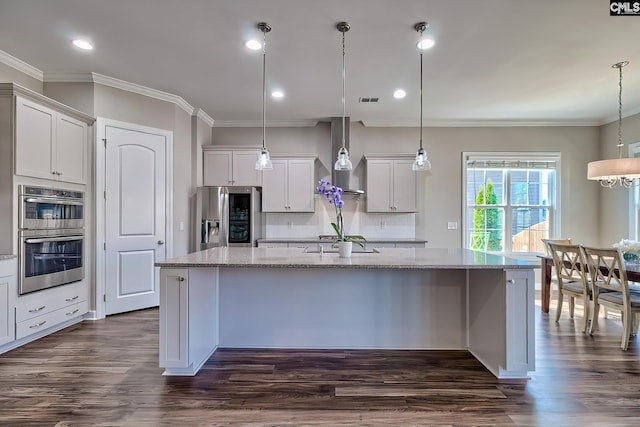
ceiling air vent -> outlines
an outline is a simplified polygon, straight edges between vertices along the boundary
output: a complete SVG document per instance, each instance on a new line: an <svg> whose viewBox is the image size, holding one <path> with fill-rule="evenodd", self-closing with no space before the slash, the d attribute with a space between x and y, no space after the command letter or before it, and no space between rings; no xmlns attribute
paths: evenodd
<svg viewBox="0 0 640 427"><path fill-rule="evenodd" d="M359 103L375 103L379 102L379 97L360 97L359 99Z"/></svg>

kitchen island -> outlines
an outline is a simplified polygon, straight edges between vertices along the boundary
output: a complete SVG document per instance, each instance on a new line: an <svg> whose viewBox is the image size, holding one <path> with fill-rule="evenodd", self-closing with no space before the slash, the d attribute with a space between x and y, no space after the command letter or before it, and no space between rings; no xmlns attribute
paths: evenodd
<svg viewBox="0 0 640 427"><path fill-rule="evenodd" d="M334 253L307 253L302 248L234 248L211 249L156 263L160 268L160 363L165 375L195 375L218 347L236 348L377 349L467 349L498 378L525 378L534 368L534 270L539 264L463 249L381 249L375 253L354 253L351 258L340 258Z"/></svg>

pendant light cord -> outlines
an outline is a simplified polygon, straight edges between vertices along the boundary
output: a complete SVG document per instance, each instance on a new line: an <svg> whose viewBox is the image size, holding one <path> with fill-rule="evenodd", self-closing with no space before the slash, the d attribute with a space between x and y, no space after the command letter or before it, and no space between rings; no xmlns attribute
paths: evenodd
<svg viewBox="0 0 640 427"><path fill-rule="evenodd" d="M617 146L619 151L619 158L622 158L622 148L624 144L622 142L622 69L623 65L618 63L619 77L619 84L618 107L618 118L619 116L618 125L618 142Z"/></svg>
<svg viewBox="0 0 640 427"><path fill-rule="evenodd" d="M266 32L268 31L263 30L263 53L262 76L262 84L263 88L262 95L262 125L263 129L262 146L263 152L266 148L266 142L265 144L266 136Z"/></svg>
<svg viewBox="0 0 640 427"><path fill-rule="evenodd" d="M423 147L423 50L419 48L420 52L420 149L424 148ZM423 32L425 30L420 30L420 40L422 40Z"/></svg>
<svg viewBox="0 0 640 427"><path fill-rule="evenodd" d="M345 30L342 33L342 105L343 109L342 120L342 147L345 148L345 121L346 111L345 88L346 75L345 66Z"/></svg>

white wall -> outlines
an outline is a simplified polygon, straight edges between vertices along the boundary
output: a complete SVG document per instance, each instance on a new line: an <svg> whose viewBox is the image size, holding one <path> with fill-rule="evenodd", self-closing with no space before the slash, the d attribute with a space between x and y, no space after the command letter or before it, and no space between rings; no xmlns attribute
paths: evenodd
<svg viewBox="0 0 640 427"><path fill-rule="evenodd" d="M598 185L586 180L587 163L598 158L599 148L599 129L595 127L506 127L502 128L424 128L424 144L434 169L431 175L420 174L420 213L415 215L415 238L428 240L431 247L461 247L463 230L447 230L447 222L456 220L461 226L462 216L462 151L556 151L561 153L561 234L587 244L597 244L599 200L600 189ZM362 157L364 153L414 154L419 144L419 128L368 128L359 123L351 122L350 153L354 168L351 181L352 187L364 188L365 172ZM313 128L267 128L267 145L273 156L291 154L318 154L319 160L316 172L316 179L329 176L335 153L330 153L330 129L328 123L321 123ZM331 233L321 199L316 199L316 215L302 214L270 215L268 220L277 230L277 236L271 230L268 237L297 236L306 232L305 237ZM390 237L394 234L398 237L414 236L407 214L385 214L384 218L362 212L366 196L360 196L360 201L354 201L360 221L354 221L352 227L361 226L358 232L369 233L369 237ZM261 145L261 128L214 128L212 143L222 145ZM384 219L387 225L384 230L379 225ZM294 221L293 229L289 228L289 221ZM346 205L351 208L349 200Z"/></svg>
<svg viewBox="0 0 640 427"><path fill-rule="evenodd" d="M12 67L0 62L0 82L7 83L14 83L34 91L41 94L43 93L43 82L19 71Z"/></svg>

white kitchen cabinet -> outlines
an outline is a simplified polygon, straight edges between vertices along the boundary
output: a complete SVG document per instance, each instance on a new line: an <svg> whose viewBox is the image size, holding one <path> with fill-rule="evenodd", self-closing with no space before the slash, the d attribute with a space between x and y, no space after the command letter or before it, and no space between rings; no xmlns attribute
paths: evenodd
<svg viewBox="0 0 640 427"><path fill-rule="evenodd" d="M409 213L418 211L417 200L417 175L412 169L413 158L378 158L366 157L367 212L384 212Z"/></svg>
<svg viewBox="0 0 640 427"><path fill-rule="evenodd" d="M87 180L88 127L86 123L71 117L42 104L17 96L16 101L16 125L15 129L16 149L16 164L15 171L17 175L28 176L81 184L85 184Z"/></svg>
<svg viewBox="0 0 640 427"><path fill-rule="evenodd" d="M254 148L248 149L224 149L217 146L213 148L209 147L203 147L203 184L206 186L262 186L262 172L255 170L255 164L261 149Z"/></svg>
<svg viewBox="0 0 640 427"><path fill-rule="evenodd" d="M14 308L17 289L16 279L17 269L16 259L0 260L0 345L14 341L15 337L15 313Z"/></svg>
<svg viewBox="0 0 640 427"><path fill-rule="evenodd" d="M314 170L315 158L272 158L273 170L263 173L262 208L263 212L315 212L314 200L315 188Z"/></svg>
<svg viewBox="0 0 640 427"><path fill-rule="evenodd" d="M86 281L81 281L70 284L56 287L24 295L17 298L15 315L16 329L16 339L20 339L30 335L50 329L70 320L78 320L88 312L88 289Z"/></svg>

